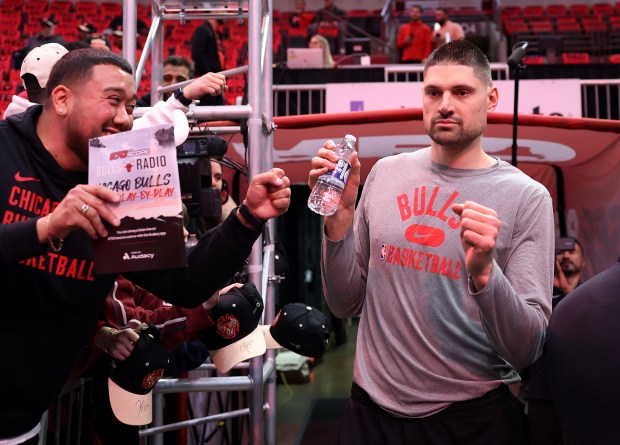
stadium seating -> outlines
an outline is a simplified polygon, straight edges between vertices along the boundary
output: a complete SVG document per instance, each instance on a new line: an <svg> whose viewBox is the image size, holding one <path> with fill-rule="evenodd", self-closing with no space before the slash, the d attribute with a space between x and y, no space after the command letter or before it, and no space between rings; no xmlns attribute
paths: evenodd
<svg viewBox="0 0 620 445"><path fill-rule="evenodd" d="M564 17L568 14L568 10L566 6L563 4L551 4L546 7L546 15L549 17Z"/></svg>
<svg viewBox="0 0 620 445"><path fill-rule="evenodd" d="M585 52L566 52L562 54L562 59L563 63L568 64L590 64L590 55Z"/></svg>

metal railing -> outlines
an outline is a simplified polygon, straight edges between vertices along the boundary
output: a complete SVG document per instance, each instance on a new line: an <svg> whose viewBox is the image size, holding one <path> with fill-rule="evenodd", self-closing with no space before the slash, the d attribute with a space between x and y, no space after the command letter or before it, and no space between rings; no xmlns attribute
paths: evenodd
<svg viewBox="0 0 620 445"><path fill-rule="evenodd" d="M273 85L274 116L281 116L325 113L326 95L326 84L309 84L307 85ZM602 80L580 80L582 116L587 118L620 120L620 79L604 79ZM407 66L398 65L385 67L385 75L386 81L421 81L423 65L411 65ZM494 77L503 80L508 79L508 68L505 63L491 64ZM397 78L393 80L388 80L389 76L395 77L399 74L406 77ZM406 78L411 80L401 80Z"/></svg>
<svg viewBox="0 0 620 445"><path fill-rule="evenodd" d="M394 65L385 67L385 75L384 73L385 82L402 82L423 81L424 64L408 64L406 65ZM494 80L505 80L509 79L509 68L506 63L490 63L492 76Z"/></svg>

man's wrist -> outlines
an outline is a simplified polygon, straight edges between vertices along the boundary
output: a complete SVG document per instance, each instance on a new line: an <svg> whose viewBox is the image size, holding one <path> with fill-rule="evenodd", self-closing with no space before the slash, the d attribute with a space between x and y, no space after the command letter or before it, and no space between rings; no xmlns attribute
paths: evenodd
<svg viewBox="0 0 620 445"><path fill-rule="evenodd" d="M184 91L183 88L179 87L174 93L174 97L183 105L187 107L192 104L193 100L188 98L184 95Z"/></svg>
<svg viewBox="0 0 620 445"><path fill-rule="evenodd" d="M245 226L254 230L261 230L266 222L266 220L263 220L253 215L245 203L242 203L236 210L236 215L239 219Z"/></svg>

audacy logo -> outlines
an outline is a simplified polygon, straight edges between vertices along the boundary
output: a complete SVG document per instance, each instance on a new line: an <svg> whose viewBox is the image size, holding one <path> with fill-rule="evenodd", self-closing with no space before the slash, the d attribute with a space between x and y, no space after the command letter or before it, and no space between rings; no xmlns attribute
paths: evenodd
<svg viewBox="0 0 620 445"><path fill-rule="evenodd" d="M125 252L122 257L123 260L145 259L153 259L154 257L154 253L133 253L133 251L130 255L129 253Z"/></svg>

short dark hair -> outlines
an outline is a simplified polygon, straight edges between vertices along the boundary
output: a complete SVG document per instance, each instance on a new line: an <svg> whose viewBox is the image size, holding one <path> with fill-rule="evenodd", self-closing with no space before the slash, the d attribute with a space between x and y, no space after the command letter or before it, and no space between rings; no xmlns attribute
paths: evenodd
<svg viewBox="0 0 620 445"><path fill-rule="evenodd" d="M451 65L462 65L471 67L476 75L482 82L488 86L492 86L491 68L488 60L484 53L474 44L465 40L452 40L434 50L428 57L424 70L425 75L429 67L442 64Z"/></svg>
<svg viewBox="0 0 620 445"><path fill-rule="evenodd" d="M104 65L113 65L133 76L133 71L129 62L119 55L111 51L90 47L71 51L64 55L52 68L46 87L46 101L50 98L52 92L58 85L65 85L72 88L82 85L91 79L93 75L93 70L95 66Z"/></svg>
<svg viewBox="0 0 620 445"><path fill-rule="evenodd" d="M169 65L186 67L188 69L190 78L194 77L194 67L192 61L182 56L178 55L170 55L163 61L163 66Z"/></svg>
<svg viewBox="0 0 620 445"><path fill-rule="evenodd" d="M422 6L418 4L415 4L410 7L412 8L410 9L417 8L421 14L423 12L423 10Z"/></svg>

